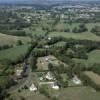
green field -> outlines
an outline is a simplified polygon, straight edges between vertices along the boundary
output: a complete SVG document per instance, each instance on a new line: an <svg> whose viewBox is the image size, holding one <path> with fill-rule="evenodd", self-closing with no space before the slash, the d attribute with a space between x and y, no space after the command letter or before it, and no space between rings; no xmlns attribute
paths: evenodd
<svg viewBox="0 0 100 100"><path fill-rule="evenodd" d="M78 26L83 23L73 23L71 25L67 23L64 23L64 20L60 20L60 21L55 27L55 29L59 30L63 29L61 30L65 29L69 29L68 28L71 30L76 27L80 27ZM86 27L88 28L88 31L92 31L90 30L95 26L100 26L100 23L86 23Z"/></svg>
<svg viewBox="0 0 100 100"><path fill-rule="evenodd" d="M64 47L66 44L66 42L65 42L62 41L58 42L50 46L59 47Z"/></svg>
<svg viewBox="0 0 100 100"><path fill-rule="evenodd" d="M58 97L59 99L57 100L100 100L100 92L94 92L96 91L89 87L70 87L65 89L60 90L60 94L61 93Z"/></svg>
<svg viewBox="0 0 100 100"><path fill-rule="evenodd" d="M100 100L100 92L96 92L93 88L86 86L78 86L72 87L62 88L58 91L50 88L50 86L46 86L45 84L44 88L47 90L51 97L55 97L56 95L57 99L58 100Z"/></svg>
<svg viewBox="0 0 100 100"><path fill-rule="evenodd" d="M15 100L21 100L21 97L24 97L25 99L26 100L50 100L43 95L37 92L38 93L32 92L30 92L28 88L27 90L24 90L20 93L16 92L12 92L14 93L9 97L12 98ZM4 100L8 100L10 99L6 99Z"/></svg>
<svg viewBox="0 0 100 100"><path fill-rule="evenodd" d="M2 61L6 60L6 59L11 61L15 61L19 59L21 58L19 57L25 56L26 52L27 54L28 48L31 46L29 45L23 45L21 46L16 46L16 47L4 50L1 50L0 53L0 60Z"/></svg>
<svg viewBox="0 0 100 100"><path fill-rule="evenodd" d="M99 37L94 34L88 32L86 33L87 32L83 33L74 33L60 32L52 32L48 35L51 37L55 37L62 36L62 37L75 39L82 40L87 40L100 41L100 37Z"/></svg>
<svg viewBox="0 0 100 100"><path fill-rule="evenodd" d="M91 62L100 63L100 50L95 50L89 53L89 57L88 62L93 63Z"/></svg>
<svg viewBox="0 0 100 100"><path fill-rule="evenodd" d="M85 75L90 79L92 79L90 80L96 84L96 85L100 86L100 75L97 74L91 71L86 71L82 73Z"/></svg>
<svg viewBox="0 0 100 100"><path fill-rule="evenodd" d="M58 32L51 32L50 35L52 37L63 36L63 37L76 39L83 40L87 40L100 41L100 37L95 35L96 34L91 33L91 29L95 26L100 26L100 23L87 23L86 26L88 29L88 31L87 32L79 33L74 33L72 32L73 28L77 27L78 28L80 24L83 24L81 23L72 23L70 26L68 23L64 23L64 20L61 20L55 27L56 30L58 30ZM61 29L63 31L65 29L70 29L70 32L60 32Z"/></svg>
<svg viewBox="0 0 100 100"><path fill-rule="evenodd" d="M20 40L24 43L30 42L30 38L28 37L21 37L9 35L4 34L0 33L0 45L16 45L18 40Z"/></svg>

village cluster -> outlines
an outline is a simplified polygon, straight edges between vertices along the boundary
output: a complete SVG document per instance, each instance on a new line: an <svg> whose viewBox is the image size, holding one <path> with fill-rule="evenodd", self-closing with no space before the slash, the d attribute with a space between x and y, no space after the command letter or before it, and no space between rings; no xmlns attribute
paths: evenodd
<svg viewBox="0 0 100 100"><path fill-rule="evenodd" d="M62 63L62 62L58 60L58 59L53 56L50 55L48 56L38 58L37 64L38 68L37 71L33 72L32 71L32 76L30 76L34 78L31 78L31 82L29 82L28 84L24 84L29 87L28 88L30 92L34 92L38 91L39 88L43 86L47 86L52 89L55 90L60 90L58 89L62 88L62 84L56 79L56 77L53 72L48 70L48 64L50 63L54 65L52 66L60 66L58 65ZM77 75L74 75L73 78L68 80L66 76L67 74L68 73L65 73L61 75L66 75L61 77L64 78L65 78L66 81L68 81L68 86L76 86L80 85L78 86L82 85L82 81L79 79ZM19 64L19 67L17 64L17 67L15 69L14 79L15 81L19 81L20 79L24 78L23 75L24 71L23 73L23 68L26 66L28 66L24 64L24 67L22 63L21 65Z"/></svg>

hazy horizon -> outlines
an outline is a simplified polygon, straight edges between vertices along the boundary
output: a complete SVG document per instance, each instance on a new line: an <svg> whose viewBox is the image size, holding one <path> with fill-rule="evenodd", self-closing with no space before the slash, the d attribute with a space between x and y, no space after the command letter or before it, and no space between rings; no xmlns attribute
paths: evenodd
<svg viewBox="0 0 100 100"><path fill-rule="evenodd" d="M56 2L65 2L69 1L74 2L79 2L84 1L86 2L91 1L95 1L93 2L98 1L100 1L100 0L0 0L0 4L3 4L1 3L6 4L6 3L9 4L44 4L42 3L46 4L44 3L50 3L50 2L54 4Z"/></svg>
<svg viewBox="0 0 100 100"><path fill-rule="evenodd" d="M52 2L57 1L100 1L100 0L0 0L0 2L21 2L25 1L29 2L33 2L36 1L34 2L38 1L36 2L43 1L54 1Z"/></svg>

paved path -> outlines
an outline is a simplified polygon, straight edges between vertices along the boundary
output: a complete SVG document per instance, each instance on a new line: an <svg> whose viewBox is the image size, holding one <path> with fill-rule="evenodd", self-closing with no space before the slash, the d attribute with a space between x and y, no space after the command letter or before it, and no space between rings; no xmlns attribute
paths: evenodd
<svg viewBox="0 0 100 100"><path fill-rule="evenodd" d="M51 82L40 82L39 85L50 85L54 83L53 81Z"/></svg>

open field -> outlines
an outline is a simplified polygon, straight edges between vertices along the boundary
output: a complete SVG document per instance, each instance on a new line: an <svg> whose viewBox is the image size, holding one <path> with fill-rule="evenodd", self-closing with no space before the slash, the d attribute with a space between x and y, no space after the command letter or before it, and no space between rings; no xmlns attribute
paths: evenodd
<svg viewBox="0 0 100 100"><path fill-rule="evenodd" d="M60 90L60 95L58 96L59 100L99 100L100 98L100 92L94 92L96 91L89 87L71 87L64 89Z"/></svg>
<svg viewBox="0 0 100 100"><path fill-rule="evenodd" d="M98 85L100 85L100 76L97 74L91 71L85 71L84 74L89 77L92 81Z"/></svg>
<svg viewBox="0 0 100 100"><path fill-rule="evenodd" d="M82 33L75 33L61 32L52 32L48 35L51 37L57 37L62 36L62 37L75 39L82 40L87 40L100 41L100 37L99 37L94 34L88 32Z"/></svg>
<svg viewBox="0 0 100 100"><path fill-rule="evenodd" d="M62 47L66 45L66 42L61 41L59 42L58 42L50 46L58 47Z"/></svg>
<svg viewBox="0 0 100 100"><path fill-rule="evenodd" d="M49 87L51 86L46 86L45 84L44 88L47 90L51 97L55 97L56 95L57 99L58 100L99 100L100 98L100 92L96 92L93 88L86 86L73 87L63 88L59 90L58 91L51 88Z"/></svg>
<svg viewBox="0 0 100 100"><path fill-rule="evenodd" d="M74 23L71 25L67 24L69 23L64 23L64 20L60 20L60 21L55 27L55 29L59 30L68 29L68 27L71 31L74 27L78 27L79 24L80 26L80 23Z"/></svg>
<svg viewBox="0 0 100 100"><path fill-rule="evenodd" d="M87 40L100 41L100 37L95 35L96 34L91 33L91 29L95 26L100 26L100 23L87 23L86 26L88 30L87 32L79 33L74 33L72 32L73 28L77 27L78 28L80 24L83 24L81 23L72 23L70 26L68 23L64 23L64 22L62 19L55 27L56 30L57 28L58 32L51 32L50 36L56 36L54 37L58 36L62 36L68 38L78 39L85 40L83 39ZM61 29L63 31L65 29L70 29L70 32L60 32Z"/></svg>
<svg viewBox="0 0 100 100"><path fill-rule="evenodd" d="M99 63L100 63L100 50L95 50L91 52L90 52L88 56L89 56L88 62L92 63L90 62Z"/></svg>
<svg viewBox="0 0 100 100"><path fill-rule="evenodd" d="M20 40L24 43L26 43L30 41L30 38L28 37L21 37L8 35L0 33L0 45L12 45L16 44L18 40Z"/></svg>
<svg viewBox="0 0 100 100"><path fill-rule="evenodd" d="M61 30L65 29L69 29L68 28L71 30L76 27L80 27L78 26L83 23L73 23L71 25L67 23L64 23L64 20L60 20L60 21L55 27L55 29L59 30L63 29ZM88 31L92 31L90 30L95 26L100 26L100 23L86 23L86 27L88 28Z"/></svg>
<svg viewBox="0 0 100 100"><path fill-rule="evenodd" d="M25 56L26 52L27 54L28 48L31 46L29 45L23 45L19 46L16 46L16 47L4 50L1 50L0 53L0 60L4 60L3 61L6 59L11 61L15 61L19 59L21 57Z"/></svg>
<svg viewBox="0 0 100 100"><path fill-rule="evenodd" d="M21 97L24 97L25 99L26 100L50 100L43 95L37 92L38 93L32 92L30 92L29 89L27 90L23 90L22 92L18 93L19 92L14 92L13 95L12 94L10 98L13 98L15 100L21 100ZM5 99L8 100L10 99Z"/></svg>

